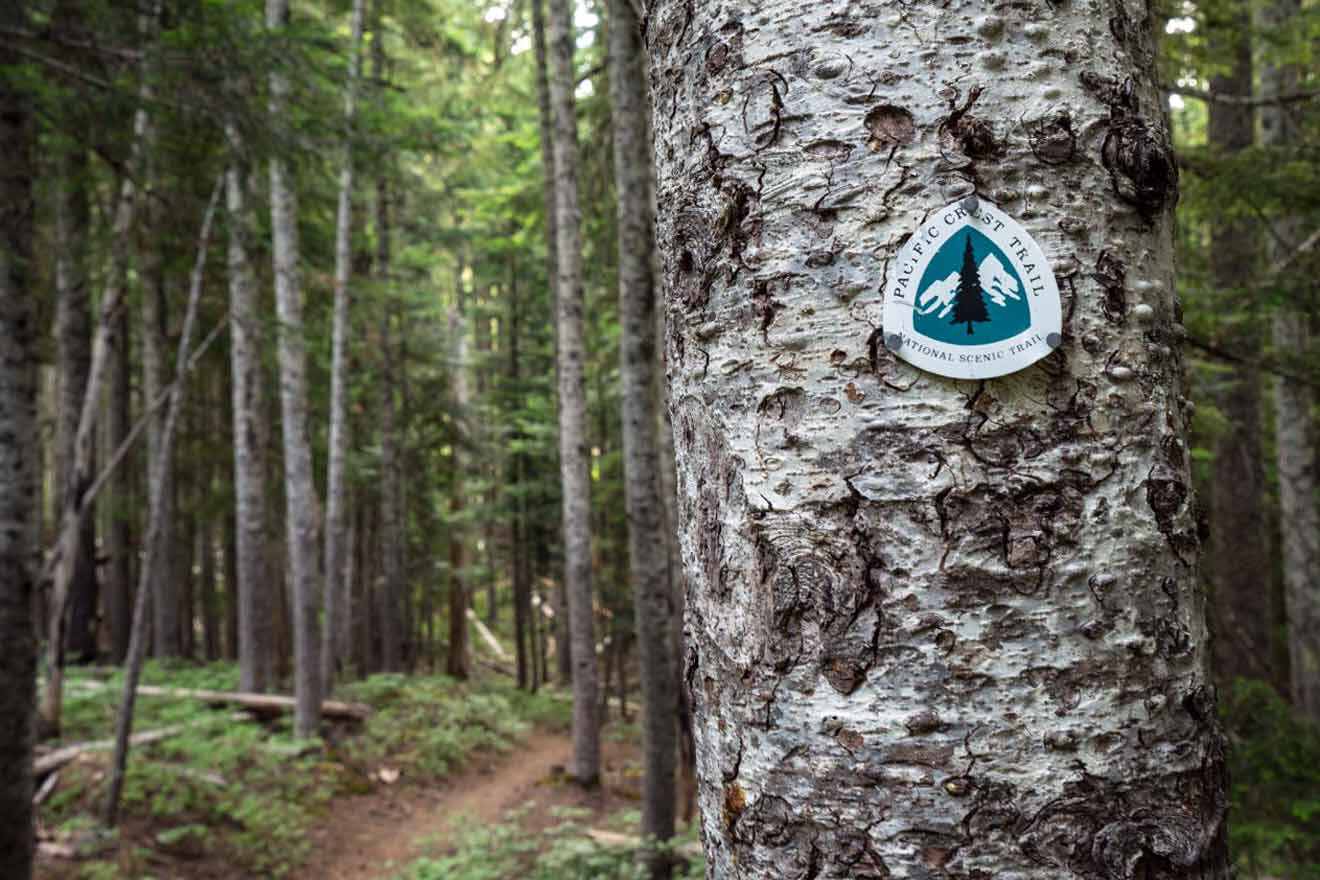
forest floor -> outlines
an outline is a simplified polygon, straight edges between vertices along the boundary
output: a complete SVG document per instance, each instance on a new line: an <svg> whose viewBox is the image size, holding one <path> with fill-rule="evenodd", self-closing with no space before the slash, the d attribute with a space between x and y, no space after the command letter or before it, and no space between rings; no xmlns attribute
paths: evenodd
<svg viewBox="0 0 1320 880"><path fill-rule="evenodd" d="M640 787L639 745L635 740L608 739L604 745L604 785L588 792L568 781L564 771L571 757L572 739L563 731L536 729L511 752L476 755L466 770L435 783L403 784L379 788L368 794L335 800L329 814L312 833L313 855L291 876L296 880L383 880L396 876L401 866L422 858L442 856L455 850L454 840L479 827L512 821L530 837L557 824L565 810L573 810L584 824L605 824L614 813L635 807Z"/></svg>

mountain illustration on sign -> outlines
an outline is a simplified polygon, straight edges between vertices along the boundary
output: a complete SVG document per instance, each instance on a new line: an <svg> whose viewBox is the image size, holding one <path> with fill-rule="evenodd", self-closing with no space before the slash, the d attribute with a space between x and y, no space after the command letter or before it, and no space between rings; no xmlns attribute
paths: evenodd
<svg viewBox="0 0 1320 880"><path fill-rule="evenodd" d="M930 261L918 285L913 327L916 332L933 340L961 346L990 344L1011 338L1031 327L1030 309L1025 293L1025 286L1008 257L993 241L975 228L966 227L948 239Z"/></svg>

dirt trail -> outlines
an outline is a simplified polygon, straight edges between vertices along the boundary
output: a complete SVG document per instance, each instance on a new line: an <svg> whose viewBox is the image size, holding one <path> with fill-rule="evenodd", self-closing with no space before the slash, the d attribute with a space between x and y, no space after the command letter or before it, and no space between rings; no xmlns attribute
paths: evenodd
<svg viewBox="0 0 1320 880"><path fill-rule="evenodd" d="M498 821L506 811L531 801L591 798L571 787L548 784L569 761L572 740L564 733L537 731L515 745L509 753L478 755L467 769L441 782L415 787L402 780L396 786L378 786L373 793L335 800L330 813L312 834L313 856L293 876L295 880L381 880L394 876L400 868L417 858L443 849L454 828L454 819L464 815L477 824Z"/></svg>

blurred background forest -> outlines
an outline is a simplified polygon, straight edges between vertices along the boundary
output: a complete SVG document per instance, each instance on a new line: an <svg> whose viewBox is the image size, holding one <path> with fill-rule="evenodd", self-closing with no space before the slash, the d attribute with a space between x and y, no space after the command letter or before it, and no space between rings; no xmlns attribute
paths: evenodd
<svg viewBox="0 0 1320 880"><path fill-rule="evenodd" d="M282 446L268 161L280 156L298 200L311 467L317 498L337 497L345 576L323 668L335 696L396 707L368 742L382 754L405 748L401 716L424 727L467 712L495 743L514 735L513 715L555 717L554 701L528 696L569 676L563 592L554 319L545 169L550 127L545 53L534 1L390 0L297 2L288 27L272 31L253 0L169 0L154 23L147 2L53 0L0 23L8 77L37 94L36 259L40 327L41 547L57 545L98 311L111 288L124 290L92 457L104 466L171 386L180 344L188 370L169 468L148 473L165 426L154 418L100 491L70 560L65 652L71 669L64 712L43 710L45 733L64 742L109 734L109 703L92 701L98 675L128 654L132 601L147 554L149 492L158 478L169 509L157 538L147 680L193 687L293 692L296 600L287 585L286 471ZM1320 298L1320 6L1311 0L1163 2L1162 65L1181 178L1177 241L1187 367L1195 400L1194 449L1217 680L1232 750L1232 847L1243 876L1320 877L1320 523L1316 494L1320 348L1311 342ZM604 699L634 700L638 670L622 464L616 193L605 10L590 0L576 5L576 78L596 630ZM265 640L238 680L241 553L250 527L270 602L250 619ZM346 286L342 482L329 488L336 285ZM208 815L198 803L162 804L130 776L129 814ZM72 822L90 796L74 787L49 802L48 825ZM257 456L258 489L245 499L234 477L236 445ZM427 758L435 772L475 745L451 731ZM336 252L345 152L350 156L347 262ZM270 71L283 72L289 95L273 125L267 104ZM256 828L289 830L303 820L292 814L254 818ZM251 316L233 313L235 278L253 292ZM54 597L44 589L35 614L44 639ZM507 681L462 701L467 678ZM244 353L227 326L251 317ZM124 217L125 182L137 187L136 216ZM197 294L191 341L183 340L190 291ZM257 848L250 871L277 873ZM356 82L353 115L345 115L346 83ZM469 612L510 655L491 648ZM149 708L148 722L179 721ZM279 762L260 768L274 786ZM248 412L246 443L234 435Z"/></svg>

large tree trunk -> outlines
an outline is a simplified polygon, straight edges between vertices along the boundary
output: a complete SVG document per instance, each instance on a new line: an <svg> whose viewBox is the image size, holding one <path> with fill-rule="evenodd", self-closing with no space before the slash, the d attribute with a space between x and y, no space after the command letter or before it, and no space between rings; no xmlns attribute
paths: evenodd
<svg viewBox="0 0 1320 880"><path fill-rule="evenodd" d="M32 191L35 166L33 153L34 129L31 99L15 77L0 76L0 216L0 435L0 597L0 642L4 647L4 661L0 665L0 877L27 880L32 876L34 838L32 770L36 668L36 643L32 617L33 567L37 552L32 521L38 516L35 483L40 454L36 431L36 371L33 251L34 208ZM23 2L0 6L0 26L22 29L31 25ZM0 65L17 70L23 59L0 42Z"/></svg>
<svg viewBox="0 0 1320 880"><path fill-rule="evenodd" d="M1215 443L1210 495L1210 534L1206 566L1212 593L1211 614L1214 667L1218 681L1230 684L1235 676L1249 676L1277 683L1272 657L1273 601L1271 554L1268 545L1264 504L1265 495L1260 404L1260 375L1252 366L1244 366L1225 376L1214 390L1214 401L1225 418L1225 427ZM1211 222L1210 271L1223 316L1232 315L1244 289L1257 275L1255 224L1241 217L1214 217ZM1249 98L1252 90L1252 62L1245 7L1219 18L1211 17L1207 31L1216 55L1229 63L1228 71L1212 78L1211 89L1216 94ZM1218 155L1226 157L1252 146L1254 139L1254 109L1247 104L1210 101L1207 140ZM1252 361L1259 359L1260 331L1253 317L1227 324L1218 341Z"/></svg>
<svg viewBox="0 0 1320 880"><path fill-rule="evenodd" d="M237 597L237 632L241 690L261 693L272 685L273 600L267 564L266 453L265 438L269 435L263 424L267 409L261 363L262 327L258 306L256 281L251 260L253 220L247 203L248 177L237 157L242 153L235 126L227 129L234 160L226 171L226 194L228 242L228 271L235 498L235 558L231 598Z"/></svg>
<svg viewBox="0 0 1320 880"><path fill-rule="evenodd" d="M1287 628L1291 697L1298 711L1320 724L1320 520L1316 506L1316 443L1312 418L1314 395L1309 384L1278 377L1274 389L1282 564ZM1298 110L1285 104L1269 103L1269 99L1297 91L1298 67L1265 61L1260 74L1261 98L1266 101L1261 108L1261 146L1290 150L1301 142ZM1311 350L1309 327L1312 306L1299 291L1288 297L1272 318L1272 340L1278 355L1299 366ZM1268 263L1273 267L1293 258L1306 232L1295 218L1285 217L1266 244ZM1281 35L1296 24L1300 6L1297 0L1271 0L1258 8L1258 23L1265 36ZM1293 273L1273 268L1274 277L1292 278Z"/></svg>
<svg viewBox="0 0 1320 880"><path fill-rule="evenodd" d="M558 237L556 199L556 179L554 159L554 125L551 108L544 12L545 0L529 0L532 9L533 37L537 77L538 112L543 180L543 204L547 258L547 270L552 308L556 377L559 369L558 278ZM562 684L570 684L572 675L571 658L571 644L565 584L561 578L558 584L555 603L556 615L553 620L555 631L557 679Z"/></svg>
<svg viewBox="0 0 1320 880"><path fill-rule="evenodd" d="M549 89L552 104L557 262L557 293L559 432L564 554L564 581L566 585L573 670L573 775L580 784L591 787L599 781L599 724L596 716L598 670L595 649L591 556L590 481L586 415L584 316L577 176L577 127L574 94L577 82L573 62L575 45L572 4L567 0L549 0Z"/></svg>
<svg viewBox="0 0 1320 880"><path fill-rule="evenodd" d="M610 89L618 221L620 352L624 470L630 568L633 589L643 707L643 746L645 765L641 833L647 840L664 841L673 836L675 820L675 772L677 752L678 679L674 672L668 542L658 537L665 534L667 520L662 493L660 446L657 438L655 281L652 273L654 244L651 190L651 152L647 119L640 25L630 0L611 0L609 30ZM648 848L651 876L666 877L671 873L667 861Z"/></svg>
<svg viewBox="0 0 1320 880"><path fill-rule="evenodd" d="M1153 41L1140 4L999 8L921 0L902 7L767 2L699 5L663 0L649 16L663 273L669 303L671 384L683 527L702 816L709 877L1191 878L1227 878L1223 741L1216 727L1189 481L1170 229L1177 178L1153 72ZM885 266L924 217L974 188L1020 218L1044 249L1069 295L1061 350L1014 376L978 382L942 379L899 362L880 342ZM1068 63L1041 47L1068 44Z"/></svg>
<svg viewBox="0 0 1320 880"><path fill-rule="evenodd" d="M345 89L345 126L347 132L340 175L336 223L333 327L326 502L327 513L324 552L325 579L322 658L322 685L327 693L332 689L337 668L347 647L340 639L339 615L345 613L344 582L344 563L346 540L346 491L344 485L348 441L346 375L346 350L350 324L348 288L352 266L352 200L354 169L351 137L354 125L357 81L359 77L365 0L353 0L351 19L351 48L348 77Z"/></svg>
<svg viewBox="0 0 1320 880"><path fill-rule="evenodd" d="M279 330L279 353L281 420L285 478L286 530L291 588L291 613L294 638L295 692L298 703L294 725L297 736L316 736L319 728L321 696L318 597L321 581L319 566L320 507L313 478L311 451L307 433L307 383L296 193L287 163L277 154L269 160L273 262ZM279 125L286 121L290 82L278 66L270 72L269 116ZM266 26L276 34L288 30L289 0L266 0Z"/></svg>

